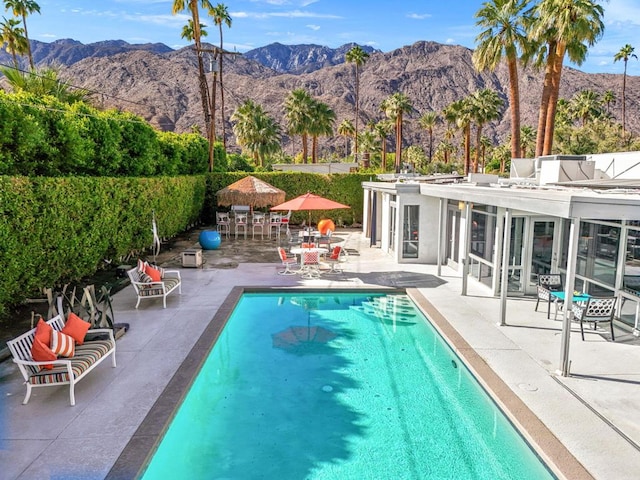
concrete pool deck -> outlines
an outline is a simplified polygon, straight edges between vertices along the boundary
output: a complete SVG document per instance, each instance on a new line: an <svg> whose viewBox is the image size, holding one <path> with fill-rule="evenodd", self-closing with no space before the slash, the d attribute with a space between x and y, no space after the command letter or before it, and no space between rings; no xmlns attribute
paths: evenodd
<svg viewBox="0 0 640 480"><path fill-rule="evenodd" d="M571 338L572 376L564 378L554 375L559 363L561 321L547 320L545 311L534 312L535 299L508 299L507 326L497 327L500 300L489 296L484 287L470 283L469 296L461 297L461 277L446 267L437 278L435 265L396 264L380 250L369 248L369 242L358 231L337 232L351 253L344 274L304 281L298 276L279 276L274 242L260 241L266 253L262 263L245 263L230 257L228 251L205 251L206 265L201 269L182 268L183 294L169 296L165 310L159 300L144 300L136 311L133 289L129 286L114 296L115 320L131 324L130 330L117 343L118 368L111 368L107 361L76 386L76 407L69 407L67 388L35 389L28 406L22 405L25 389L18 371L11 362L0 363L0 466L0 478L25 480L51 478L105 479L183 360L235 286L355 288L368 286L415 287L460 337L459 353L478 362L475 368L490 367L503 382L516 407L519 401L536 416L525 427L539 428L543 423L595 479L636 479L640 462L640 340L618 329L614 343L607 336L588 330L583 343L577 324L573 326ZM585 478L582 471L566 471L566 478ZM179 253L164 263L172 267L179 263ZM238 256L248 253L236 248Z"/></svg>

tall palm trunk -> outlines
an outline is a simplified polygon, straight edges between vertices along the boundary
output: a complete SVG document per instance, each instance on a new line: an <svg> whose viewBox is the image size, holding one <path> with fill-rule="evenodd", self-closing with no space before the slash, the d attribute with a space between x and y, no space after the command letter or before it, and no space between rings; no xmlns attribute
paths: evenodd
<svg viewBox="0 0 640 480"><path fill-rule="evenodd" d="M211 121L209 107L210 103L209 98L209 91L206 79L203 60L201 53L201 34L199 17L197 0L190 0L190 8L193 19L193 25L194 41L197 55L199 78L199 87L200 91L206 130L209 132L211 127Z"/></svg>
<svg viewBox="0 0 640 480"><path fill-rule="evenodd" d="M557 104L559 98L559 94L562 70L562 65L564 57L566 46L565 42L559 42L556 47L556 51L552 71L551 88L548 106L546 114L544 143L543 150L543 155L551 155L553 146L553 139L555 128L555 119Z"/></svg>
<svg viewBox="0 0 640 480"><path fill-rule="evenodd" d="M23 24L26 42L27 42L27 51L31 70L33 71L35 68L30 42L28 34L26 19L26 15L23 14L22 17Z"/></svg>
<svg viewBox="0 0 640 480"><path fill-rule="evenodd" d="M354 150L354 156L356 163L358 160L358 129L359 107L359 70L356 62L355 69L356 82L355 89L355 121Z"/></svg>
<svg viewBox="0 0 640 480"><path fill-rule="evenodd" d="M464 135L465 161L464 174L467 175L470 171L471 156L470 153L471 147L470 149L471 135L471 128L470 123L465 126L464 131Z"/></svg>
<svg viewBox="0 0 640 480"><path fill-rule="evenodd" d="M547 114L547 110L549 105L549 100L551 93L552 70L555 56L555 42L549 42L547 46L548 52L546 63L544 80L540 106L537 131L535 156L537 157L541 156L543 152Z"/></svg>
<svg viewBox="0 0 640 480"><path fill-rule="evenodd" d="M381 142L381 152L382 156L381 161L382 171L385 172L386 170L386 156L387 150L386 139L382 137Z"/></svg>
<svg viewBox="0 0 640 480"><path fill-rule="evenodd" d="M508 58L508 65L510 86L509 91L509 100L511 108L511 154L512 158L522 158L520 134L520 110L519 87L519 79L517 65L517 60L515 56Z"/></svg>
<svg viewBox="0 0 640 480"><path fill-rule="evenodd" d="M476 150L474 159L473 168L474 173L478 173L478 169L480 157L481 149L481 140L482 128L482 124L478 124L477 128L476 129Z"/></svg>
<svg viewBox="0 0 640 480"><path fill-rule="evenodd" d="M220 40L219 67L220 96L221 97L220 101L222 125L222 135L223 145L226 150L226 137L225 114L224 92L223 81L223 44L222 21L219 25Z"/></svg>
<svg viewBox="0 0 640 480"><path fill-rule="evenodd" d="M399 173L400 169L401 161L402 137L402 113L398 113L396 120L396 144L395 161L395 165L396 173Z"/></svg>
<svg viewBox="0 0 640 480"><path fill-rule="evenodd" d="M307 133L303 133L302 136L302 159L304 164L308 163L307 162L308 156L308 143L307 141L308 137Z"/></svg>
<svg viewBox="0 0 640 480"><path fill-rule="evenodd" d="M626 83L627 63L627 59L625 57L624 62L623 82L622 85L622 125L623 137L626 131L626 103L625 99Z"/></svg>
<svg viewBox="0 0 640 480"><path fill-rule="evenodd" d="M318 139L317 135L313 135L312 138L312 164L316 164L317 162L317 149Z"/></svg>

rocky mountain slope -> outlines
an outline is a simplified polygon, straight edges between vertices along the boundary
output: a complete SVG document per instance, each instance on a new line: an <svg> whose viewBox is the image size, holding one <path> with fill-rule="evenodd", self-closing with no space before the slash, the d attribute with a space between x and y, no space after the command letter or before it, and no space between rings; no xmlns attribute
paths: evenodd
<svg viewBox="0 0 640 480"><path fill-rule="evenodd" d="M427 111L440 111L452 102L482 88L496 89L506 104L501 120L484 128L486 133L496 141L504 141L509 132L508 89L509 85L506 66L502 66L494 73L479 73L473 68L470 48L423 41L386 53L374 51L361 70L360 97L361 125L384 118L380 105L385 98L397 91L403 92L412 100L415 111L406 117L405 144L427 144L428 134L419 128L417 119ZM114 54L89 56L70 65L63 73L70 82L103 93L95 97L97 104L133 111L164 130L188 131L196 124L203 130L203 116L199 96L196 58L192 48L166 51L161 47L147 46L139 49L126 48ZM233 149L234 141L229 118L239 104L249 98L260 104L279 121L285 131L283 102L291 90L304 87L316 98L328 104L337 114L336 127L343 119L354 117L354 68L352 64L339 63L314 69L313 65L337 62L341 53L322 54L316 49L302 61L302 51L275 44L250 54L229 56L224 61L224 80L228 143ZM565 67L562 80L561 97L570 98L578 91L588 89L601 93L611 89L620 97L622 75L589 74ZM520 84L523 124L535 127L543 73L527 69L521 73ZM636 132L640 131L640 77L627 77L627 127ZM345 141L336 134L335 138L321 139L320 150L343 151ZM281 143L288 154L300 150L300 138L291 139L285 134ZM619 105L613 105L611 112L619 120L621 114ZM437 140L441 139L446 127L440 126L435 134ZM275 69L284 69L298 73L281 73ZM219 117L217 131L221 131Z"/></svg>

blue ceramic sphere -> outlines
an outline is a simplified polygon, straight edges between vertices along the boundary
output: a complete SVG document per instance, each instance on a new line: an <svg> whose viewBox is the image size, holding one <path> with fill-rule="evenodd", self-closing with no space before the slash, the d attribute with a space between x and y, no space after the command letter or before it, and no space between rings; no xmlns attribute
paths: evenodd
<svg viewBox="0 0 640 480"><path fill-rule="evenodd" d="M199 238L199 242L202 248L206 250L213 250L218 249L221 243L221 237L218 231L211 231L205 230L200 233Z"/></svg>

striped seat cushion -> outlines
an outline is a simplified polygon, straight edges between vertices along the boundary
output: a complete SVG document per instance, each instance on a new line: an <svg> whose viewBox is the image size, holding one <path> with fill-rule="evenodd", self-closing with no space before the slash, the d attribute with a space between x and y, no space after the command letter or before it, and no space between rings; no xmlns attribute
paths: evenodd
<svg viewBox="0 0 640 480"><path fill-rule="evenodd" d="M74 379L78 377L115 347L114 343L110 340L96 340L76 346L75 355L71 358L72 368ZM29 377L29 383L34 384L44 384L69 382L68 372L65 365L55 365L52 370L44 370L34 374Z"/></svg>
<svg viewBox="0 0 640 480"><path fill-rule="evenodd" d="M162 289L157 287L155 285L149 287L141 288L139 292L139 296L158 296L163 295ZM162 281L164 282L166 291L170 291L178 285L180 281L178 278L166 278Z"/></svg>

